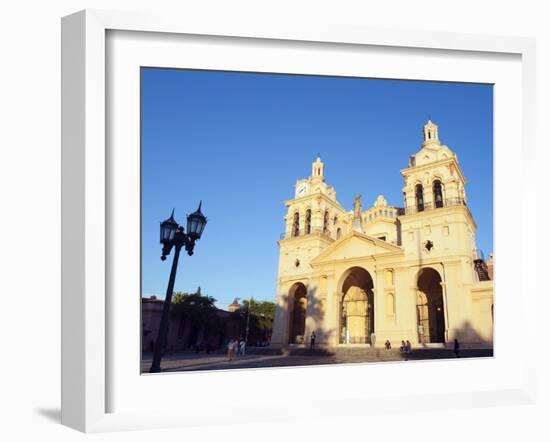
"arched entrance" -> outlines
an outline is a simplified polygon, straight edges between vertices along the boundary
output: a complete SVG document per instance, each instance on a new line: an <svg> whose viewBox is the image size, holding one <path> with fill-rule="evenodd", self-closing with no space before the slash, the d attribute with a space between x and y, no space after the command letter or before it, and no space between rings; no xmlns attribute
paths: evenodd
<svg viewBox="0 0 550 442"><path fill-rule="evenodd" d="M368 271L359 267L353 267L347 271L344 277L341 289L342 296L340 306L340 343L349 344L353 344L370 343L370 335L374 330L374 308L373 281Z"/></svg>
<svg viewBox="0 0 550 442"><path fill-rule="evenodd" d="M307 304L307 289L303 283L296 283L291 288L289 292L289 343L296 343L300 344L305 342L305 327Z"/></svg>
<svg viewBox="0 0 550 442"><path fill-rule="evenodd" d="M440 274L435 270L431 268L425 268L420 271L417 284L418 289L417 296L417 310L418 332L419 342L423 344L434 343L445 343L445 320L444 305Z"/></svg>

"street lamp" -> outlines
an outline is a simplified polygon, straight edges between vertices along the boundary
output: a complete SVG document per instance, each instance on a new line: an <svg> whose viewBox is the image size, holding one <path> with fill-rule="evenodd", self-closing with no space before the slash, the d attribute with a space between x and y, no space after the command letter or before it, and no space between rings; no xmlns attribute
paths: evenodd
<svg viewBox="0 0 550 442"><path fill-rule="evenodd" d="M187 216L187 235L184 231L183 227L178 224L174 218L174 210L169 218L161 223L160 228L160 242L163 246L162 251L161 260L164 261L174 247L175 251L165 298L162 315L157 338L155 344L152 365L150 369L150 373L156 373L160 372L161 360L164 347L166 342L170 309L178 263L181 248L184 247L190 257L193 253L195 243L201 236L207 222L207 218L202 214L201 210L202 200L197 210L193 213Z"/></svg>
<svg viewBox="0 0 550 442"><path fill-rule="evenodd" d="M250 315L251 303L253 298L251 296L249 299L247 311L246 331L245 337L245 341L246 345L248 345L249 329Z"/></svg>

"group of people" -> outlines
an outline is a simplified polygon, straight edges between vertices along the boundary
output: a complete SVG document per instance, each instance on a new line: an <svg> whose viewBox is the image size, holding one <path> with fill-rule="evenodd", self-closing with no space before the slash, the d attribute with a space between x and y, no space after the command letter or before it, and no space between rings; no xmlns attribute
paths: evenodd
<svg viewBox="0 0 550 442"><path fill-rule="evenodd" d="M228 359L228 361L232 361L234 356L239 355L245 355L246 351L246 341L243 339L231 339L228 343L227 347L228 351L227 355Z"/></svg>
<svg viewBox="0 0 550 442"><path fill-rule="evenodd" d="M403 341L402 339L400 349L401 354L402 353L410 353L412 346L409 340Z"/></svg>
<svg viewBox="0 0 550 442"><path fill-rule="evenodd" d="M410 353L412 347L410 342L409 340L403 341L402 339L400 348L400 352L406 354ZM453 348L456 358L460 357L460 345L458 339L454 338ZM391 344L389 340L386 340L385 345L386 350L391 350Z"/></svg>
<svg viewBox="0 0 550 442"><path fill-rule="evenodd" d="M402 353L409 353L411 350L412 346L409 340L403 341L402 339L400 349L401 354ZM387 339L385 342L384 347L385 345L386 350L391 350L391 342Z"/></svg>

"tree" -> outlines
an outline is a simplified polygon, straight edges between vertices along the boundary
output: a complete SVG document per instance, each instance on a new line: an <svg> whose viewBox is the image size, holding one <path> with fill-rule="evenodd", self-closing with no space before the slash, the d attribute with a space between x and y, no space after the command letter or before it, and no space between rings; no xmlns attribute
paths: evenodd
<svg viewBox="0 0 550 442"><path fill-rule="evenodd" d="M240 325L241 333L244 338L246 331L246 327L247 321L249 329L248 341L253 344L259 341L261 342L268 341L271 335L275 313L275 303L267 301L257 301L252 298L249 300L244 300L239 309L232 313L238 318Z"/></svg>
<svg viewBox="0 0 550 442"><path fill-rule="evenodd" d="M220 327L217 320L215 303L216 301L213 297L206 295L202 295L201 291L199 287L196 293L191 294L184 292L176 292L173 297L172 306L172 314L178 316L188 323L187 327L196 331L192 337L194 341L189 344L196 346L200 344L200 341L210 333L218 332Z"/></svg>

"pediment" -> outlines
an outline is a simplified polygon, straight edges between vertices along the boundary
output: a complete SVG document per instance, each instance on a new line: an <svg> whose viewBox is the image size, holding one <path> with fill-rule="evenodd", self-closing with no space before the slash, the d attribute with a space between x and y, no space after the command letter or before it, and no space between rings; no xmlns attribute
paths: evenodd
<svg viewBox="0 0 550 442"><path fill-rule="evenodd" d="M403 252L402 248L370 236L354 231L352 231L337 241L333 243L320 254L311 261L312 266L318 265L326 262L361 258L379 255L398 254Z"/></svg>

